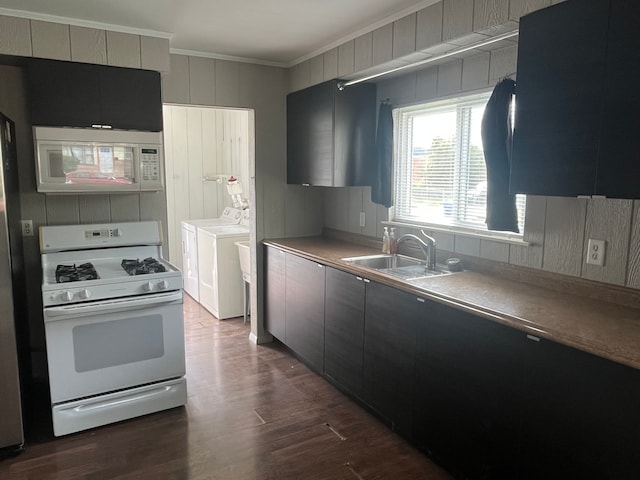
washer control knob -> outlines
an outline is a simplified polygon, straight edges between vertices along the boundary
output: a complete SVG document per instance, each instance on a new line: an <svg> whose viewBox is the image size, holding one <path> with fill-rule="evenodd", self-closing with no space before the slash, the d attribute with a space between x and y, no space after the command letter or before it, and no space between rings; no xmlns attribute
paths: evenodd
<svg viewBox="0 0 640 480"><path fill-rule="evenodd" d="M153 285L151 282L147 282L142 285L143 291L149 292L153 290Z"/></svg>
<svg viewBox="0 0 640 480"><path fill-rule="evenodd" d="M65 291L60 294L60 299L63 301L70 301L72 300L74 295L73 294L71 291Z"/></svg>
<svg viewBox="0 0 640 480"><path fill-rule="evenodd" d="M85 289L81 291L80 290L79 295L81 299L89 299L91 296L91 291L87 289Z"/></svg>
<svg viewBox="0 0 640 480"><path fill-rule="evenodd" d="M166 290L169 286L168 282L165 280L163 280L158 283L158 288L161 290Z"/></svg>

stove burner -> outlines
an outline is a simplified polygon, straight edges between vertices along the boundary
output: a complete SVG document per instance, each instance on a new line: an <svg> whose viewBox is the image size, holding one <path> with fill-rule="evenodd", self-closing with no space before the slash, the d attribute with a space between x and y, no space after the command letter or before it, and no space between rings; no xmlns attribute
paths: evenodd
<svg viewBox="0 0 640 480"><path fill-rule="evenodd" d="M63 283L77 281L81 281L99 279L99 277L95 268L91 263L87 262L78 266L74 265L57 265L55 274L57 283Z"/></svg>
<svg viewBox="0 0 640 480"><path fill-rule="evenodd" d="M141 261L139 259L133 260L127 259L123 259L121 264L123 269L130 275L149 274L165 272L166 268L157 260L149 256Z"/></svg>

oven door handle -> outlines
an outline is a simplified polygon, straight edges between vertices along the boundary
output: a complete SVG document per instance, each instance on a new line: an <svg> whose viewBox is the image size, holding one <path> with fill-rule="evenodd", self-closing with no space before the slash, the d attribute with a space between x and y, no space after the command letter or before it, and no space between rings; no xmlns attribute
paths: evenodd
<svg viewBox="0 0 640 480"><path fill-rule="evenodd" d="M113 313L140 309L164 305L178 302L182 304L182 291L170 292L172 293L153 295L148 295L140 297L110 300L78 304L49 307L44 308L44 320L49 321L64 320L70 318L105 313Z"/></svg>

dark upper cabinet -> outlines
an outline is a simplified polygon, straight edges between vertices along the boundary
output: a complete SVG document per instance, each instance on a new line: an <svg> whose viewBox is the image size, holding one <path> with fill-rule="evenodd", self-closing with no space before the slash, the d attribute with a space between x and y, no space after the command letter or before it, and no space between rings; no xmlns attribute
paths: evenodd
<svg viewBox="0 0 640 480"><path fill-rule="evenodd" d="M640 92L635 86L640 78L640 3L632 0L611 0L611 6L605 79L604 109L600 147L600 158L596 186L596 193L610 197L629 198L640 198L640 161L637 148L637 136L640 131Z"/></svg>
<svg viewBox="0 0 640 480"><path fill-rule="evenodd" d="M520 19L517 72L516 103L510 185L511 192L545 195L573 196L594 194L599 158L603 153L598 150L602 122L603 102L603 83L606 60L609 7L609 0L569 0L563 3L532 13Z"/></svg>
<svg viewBox="0 0 640 480"><path fill-rule="evenodd" d="M357 186L370 185L374 156L376 107L376 87L372 84L360 84L347 87L343 90L338 89L336 79L289 94L287 98L287 181L291 184L301 184L319 186Z"/></svg>
<svg viewBox="0 0 640 480"><path fill-rule="evenodd" d="M368 281L360 277L332 268L326 268L325 326L325 375L342 388L358 398L362 397L363 352L364 346L364 330L365 288Z"/></svg>
<svg viewBox="0 0 640 480"><path fill-rule="evenodd" d="M90 127L94 125L107 125L119 129L153 131L161 131L163 123L160 73L152 71L51 60L34 59L29 61L27 68L31 109L31 122L35 125L82 127Z"/></svg>

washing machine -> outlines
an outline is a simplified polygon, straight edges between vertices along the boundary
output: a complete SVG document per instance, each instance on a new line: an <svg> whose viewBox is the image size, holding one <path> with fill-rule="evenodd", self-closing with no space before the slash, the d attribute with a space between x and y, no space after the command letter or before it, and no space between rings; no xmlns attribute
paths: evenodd
<svg viewBox="0 0 640 480"><path fill-rule="evenodd" d="M237 225L242 221L243 215L243 211L235 208L226 207L223 211L220 217L211 219L185 220L181 222L182 248L183 287L185 292L189 294L193 299L199 302L199 283L198 260L197 233L197 228L202 227L232 225Z"/></svg>
<svg viewBox="0 0 640 480"><path fill-rule="evenodd" d="M249 240L249 227L244 225L218 225L197 228L198 267L199 285L199 303L219 319L224 319L243 316L244 308L244 283L241 270L238 250L236 242Z"/></svg>

